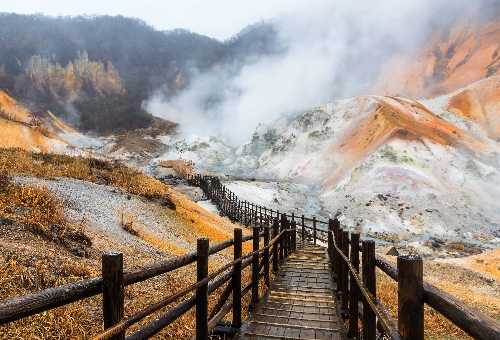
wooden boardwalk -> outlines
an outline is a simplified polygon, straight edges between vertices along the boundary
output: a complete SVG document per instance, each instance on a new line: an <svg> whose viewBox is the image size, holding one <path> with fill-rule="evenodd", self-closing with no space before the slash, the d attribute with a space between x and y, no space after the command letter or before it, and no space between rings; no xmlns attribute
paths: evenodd
<svg viewBox="0 0 500 340"><path fill-rule="evenodd" d="M261 300L241 329L240 334L236 336L236 340L263 339L333 339L346 340L347 336L335 295L331 270L329 266L324 247L307 244L297 244L297 250L288 258L279 271L268 292Z"/></svg>

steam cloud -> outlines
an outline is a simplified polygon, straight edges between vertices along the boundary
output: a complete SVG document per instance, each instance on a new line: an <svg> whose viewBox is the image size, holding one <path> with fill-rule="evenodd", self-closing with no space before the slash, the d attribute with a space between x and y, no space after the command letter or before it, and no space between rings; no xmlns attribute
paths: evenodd
<svg viewBox="0 0 500 340"><path fill-rule="evenodd" d="M462 10L466 2L458 1L453 2L426 0L378 0L374 1L318 1L310 2L298 11L273 18L270 22L278 34L276 43L283 48L284 52L247 58L243 66L226 65L203 73L195 69L190 70L190 85L176 96L171 98L164 97L160 89L143 105L154 115L180 123L183 135L215 136L235 147L248 140L259 123L268 123L284 112L294 112L312 108L337 99L353 97L365 93L369 88L382 63L399 51L414 53L427 42L431 32Z"/></svg>

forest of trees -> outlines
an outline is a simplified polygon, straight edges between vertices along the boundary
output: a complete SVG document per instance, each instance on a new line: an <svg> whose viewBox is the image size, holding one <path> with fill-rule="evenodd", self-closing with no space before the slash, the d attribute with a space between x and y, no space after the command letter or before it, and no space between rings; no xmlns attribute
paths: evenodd
<svg viewBox="0 0 500 340"><path fill-rule="evenodd" d="M22 15L10 13L0 13L0 88L6 90L34 110L49 109L58 115L64 117L67 105L45 86L36 83L26 72L26 66L31 57L38 56L47 57L64 68L77 57L77 51L87 51L90 61L112 62L125 84L125 95L108 98L97 98L91 84L85 84L84 95L76 100L74 106L80 111L82 128L97 131L112 131L115 123L117 128L126 129L144 126L150 119L150 115L140 108L140 103L147 98L151 92L163 86L167 95L174 95L181 88L174 81L180 70L186 70L193 66L203 72L217 63L237 63L253 54L265 54L274 53L278 50L274 43L276 34L270 24L262 22L249 26L228 40L223 42L182 29L167 31L159 31L141 20L119 16L101 16L51 17L40 14L30 15ZM183 77L189 77L189 72L184 72Z"/></svg>

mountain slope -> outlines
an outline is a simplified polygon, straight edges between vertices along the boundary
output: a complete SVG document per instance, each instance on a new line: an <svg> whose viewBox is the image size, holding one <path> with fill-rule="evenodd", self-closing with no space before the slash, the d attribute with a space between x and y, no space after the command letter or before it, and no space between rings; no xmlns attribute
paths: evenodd
<svg viewBox="0 0 500 340"><path fill-rule="evenodd" d="M426 98L449 93L474 82L491 76L500 74L500 46L498 42L500 34L500 7L498 1L494 0L474 1L451 25L440 28L433 35L428 46L424 48L415 55L403 52L395 54L382 66L382 70L369 92L387 95L399 95L404 94L412 98Z"/></svg>
<svg viewBox="0 0 500 340"><path fill-rule="evenodd" d="M500 146L496 140L497 127L494 113L497 101L500 76L494 76L442 97L424 101L416 101L397 97L363 96L348 100L337 101L304 113L282 116L272 123L258 126L252 138L225 158L221 154L216 162L205 162L206 155L217 155L209 149L217 146L208 144L201 148L202 139L192 137L182 142L189 154L171 148L168 158L189 158L194 160L198 169L230 173L248 177L307 184L310 191L305 194L318 197L321 207L316 213L326 218L335 215L344 219L344 223L351 228L360 228L364 234L384 233L404 238L417 234L444 234L449 236L494 238L500 226L496 221L500 216L500 208L496 198L500 193ZM485 118L472 120L466 105L459 105L464 93L476 93L476 116Z"/></svg>
<svg viewBox="0 0 500 340"><path fill-rule="evenodd" d="M500 81L499 77L491 77L481 81L470 85L451 94L449 99L443 105L443 110L452 112L459 117L465 120L483 127L488 137L500 142L500 118L498 114L500 110Z"/></svg>

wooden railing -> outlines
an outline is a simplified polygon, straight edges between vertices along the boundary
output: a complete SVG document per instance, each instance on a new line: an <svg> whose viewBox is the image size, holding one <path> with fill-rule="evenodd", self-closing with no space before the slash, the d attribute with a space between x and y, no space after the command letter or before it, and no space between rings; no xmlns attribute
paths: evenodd
<svg viewBox="0 0 500 340"><path fill-rule="evenodd" d="M102 258L102 276L53 288L0 302L0 325L99 294L103 295L104 330L93 339L125 339L125 329L180 299L186 298L163 314L126 337L126 339L148 339L196 306L196 340L207 339L209 334L231 309L233 317L231 324L234 333L241 325L242 297L250 291L252 304L258 303L260 278L264 278L264 284L269 288L271 264L274 272L278 271L280 262L296 249L297 235L305 242L325 242L332 267L332 279L336 281L337 296L341 298L342 315L348 319L348 333L351 338L359 338L359 301L362 301L362 328L363 339L375 339L378 330L393 339L423 340L423 307L425 303L438 311L460 328L476 339L500 339L500 326L498 322L437 288L423 281L422 259L417 256L399 256L397 266L376 255L374 241L360 241L360 235L343 229L338 220L321 221L302 216L296 220L295 214L285 214L241 200L223 186L217 178L186 175L188 180L193 184L201 187L207 197L217 204L221 210L232 219L254 225L252 236L242 236L242 229L234 229L234 238L209 247L209 239L197 239L197 252L188 254L130 271L123 272L123 254L116 252L105 253ZM176 270L195 262L197 263L197 282L151 305L137 313L124 318L124 287ZM397 324L376 295L376 266L398 283L398 321ZM208 257L232 246L234 250L234 260L208 275ZM227 283L228 284L220 295L214 308L208 311L208 296ZM242 286L242 269L252 265L252 280ZM252 252L242 256L242 242L252 241ZM362 256L362 269L360 274L359 252ZM233 300L227 301L232 292ZM258 246L263 239L263 247Z"/></svg>
<svg viewBox="0 0 500 340"><path fill-rule="evenodd" d="M363 301L362 316L362 329L363 339L375 339L376 327L392 339L402 339L407 340L424 339L424 304L427 304L439 312L457 326L475 339L500 339L500 323L492 318L469 306L445 292L430 284L423 281L423 261L419 255L399 255L395 266L383 258L375 254L375 241L362 241L360 249L360 235L343 230L337 220L329 220L328 252L334 271L334 276L337 282L337 290L342 299L341 309L349 319L348 333L350 338L359 337L358 326L358 307L359 297ZM397 324L376 296L376 266L398 283L398 321ZM362 278L359 271L359 252L362 252Z"/></svg>
<svg viewBox="0 0 500 340"><path fill-rule="evenodd" d="M364 241L360 243L360 235L343 229L338 220L320 221L315 217L307 218L303 215L297 218L294 214L285 214L240 199L223 185L217 177L196 175L186 177L190 183L200 187L208 198L218 206L221 212L232 220L248 225L258 225L281 215L283 220L290 218L301 238L314 243L323 242L327 247L333 270L333 278L336 282L338 296L342 298L342 315L349 320L348 334L350 338L359 338L358 321L358 303L362 299L362 331L363 339L375 339L378 330L393 339L418 340L424 339L424 327L423 318L424 304L428 304L469 335L476 339L500 339L500 323L476 309L471 307L436 287L423 281L423 268L422 259L415 255L402 255L398 257L396 267L380 256L375 255L375 241ZM394 319L376 296L376 282L375 267L377 267L398 283L398 323ZM362 252L362 276L359 270L359 252Z"/></svg>
<svg viewBox="0 0 500 340"><path fill-rule="evenodd" d="M209 247L209 240L205 238L197 240L197 252L184 255L127 272L123 272L123 254L119 252L109 252L102 255L102 276L48 289L43 291L7 300L0 301L0 325L4 324L99 294L103 295L103 307L104 331L97 335L92 339L124 339L126 329L145 318L193 292L193 294L163 314L126 337L126 339L148 339L196 306L196 339L208 339L208 335L229 311L233 312L232 328L235 332L241 325L242 298L251 290L251 300L254 305L259 299L259 280L264 277L264 283L268 288L270 284L270 265L275 273L281 261L296 248L295 232L289 228L295 225L289 221L275 219L272 226L264 225L253 228L253 235L243 236L240 228L234 228L234 238ZM124 287L176 270L195 262L197 263L197 282L165 298L150 305L139 312L124 318ZM232 246L234 250L234 260L208 275L208 257ZM227 283L229 283L220 295L214 308L209 315L208 304L208 296ZM242 269L252 266L252 279L242 287ZM252 241L253 252L242 255L242 243ZM226 301L232 292L233 298L230 302ZM258 247L262 239L264 246Z"/></svg>
<svg viewBox="0 0 500 340"><path fill-rule="evenodd" d="M269 209L268 207L257 205L248 201L239 199L238 196L221 184L219 178L211 176L203 176L199 175L187 175L185 178L189 183L202 189L206 198L216 204L222 216L227 216L230 220L241 223L246 226L255 225L260 225L265 223L269 223L276 218L281 218L282 214L288 219L295 222L296 225L301 228L301 236L305 239L309 239L315 243L319 240L327 243L328 222L320 221L315 218L317 217L308 218L303 215L298 217L293 214L282 213L278 210ZM322 224L322 229L317 226Z"/></svg>

